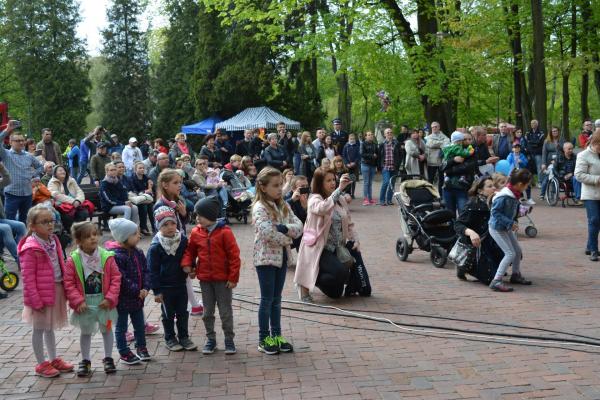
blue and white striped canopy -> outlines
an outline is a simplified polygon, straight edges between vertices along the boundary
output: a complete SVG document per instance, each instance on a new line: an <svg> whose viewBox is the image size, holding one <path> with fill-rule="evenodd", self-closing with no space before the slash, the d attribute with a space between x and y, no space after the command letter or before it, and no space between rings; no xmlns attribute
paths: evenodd
<svg viewBox="0 0 600 400"><path fill-rule="evenodd" d="M301 129L300 123L283 116L267 107L255 107L253 108L248 108L231 118L217 124L216 123L216 128L223 129L227 131L239 131L247 129L261 128L272 129L276 128L277 122L284 122L287 129L297 130Z"/></svg>

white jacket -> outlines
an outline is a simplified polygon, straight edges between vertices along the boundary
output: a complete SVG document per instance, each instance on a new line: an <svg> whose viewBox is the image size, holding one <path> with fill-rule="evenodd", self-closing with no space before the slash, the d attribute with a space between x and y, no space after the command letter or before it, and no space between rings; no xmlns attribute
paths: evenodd
<svg viewBox="0 0 600 400"><path fill-rule="evenodd" d="M441 132L435 133L437 134L432 133L425 138L426 153L428 166L439 166L442 164L442 160L441 149L446 146L450 144L450 139Z"/></svg>
<svg viewBox="0 0 600 400"><path fill-rule="evenodd" d="M48 183L48 188L50 192L52 197L55 201L57 205L64 203L72 204L76 200L83 204L85 199L85 195L83 191L76 182L74 178L70 177L67 182L67 187L70 195L67 195L63 184L57 179L53 176Z"/></svg>
<svg viewBox="0 0 600 400"><path fill-rule="evenodd" d="M138 147L133 147L129 145L126 145L123 150L122 155L122 160L125 166L126 170L133 170L134 164L137 161L143 161L143 157L141 151Z"/></svg>
<svg viewBox="0 0 600 400"><path fill-rule="evenodd" d="M581 200L600 200L600 155L592 151L590 147L578 154L574 173L577 180L582 183Z"/></svg>

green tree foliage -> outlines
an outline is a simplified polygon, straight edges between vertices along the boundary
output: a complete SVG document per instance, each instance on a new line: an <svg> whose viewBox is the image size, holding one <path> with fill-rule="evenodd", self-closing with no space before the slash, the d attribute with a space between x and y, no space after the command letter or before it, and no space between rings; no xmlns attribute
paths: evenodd
<svg viewBox="0 0 600 400"><path fill-rule="evenodd" d="M31 0L27 1L13 0L5 0L0 7L0 34L3 51L10 61L3 61L3 68L7 68L10 76L15 76L21 89L17 88L10 83L8 87L17 101L15 106L29 133L39 137L42 127L50 127L59 141L65 142L69 137L83 133L86 126L85 119L90 110L90 105L87 97L90 84L88 77L88 61L83 42L76 37L75 29L80 20L78 3L73 0ZM24 99L18 93L24 94Z"/></svg>
<svg viewBox="0 0 600 400"><path fill-rule="evenodd" d="M100 111L100 119L107 128L123 137L145 134L149 128L151 119L150 105L148 47L145 33L140 30L139 23L139 17L143 11L142 2L137 0L113 0L107 14L109 24L107 29L102 32L104 40L102 55L106 61L107 70L102 79L101 89L103 93Z"/></svg>
<svg viewBox="0 0 600 400"><path fill-rule="evenodd" d="M164 39L164 43L160 52L156 74L152 81L152 94L155 104L155 114L152 129L155 136L172 137L175 132L183 125L194 121L195 117L194 103L190 91L190 84L194 71L194 55L198 46L199 20L199 7L196 0L167 0L165 10L169 16L170 26L159 33Z"/></svg>

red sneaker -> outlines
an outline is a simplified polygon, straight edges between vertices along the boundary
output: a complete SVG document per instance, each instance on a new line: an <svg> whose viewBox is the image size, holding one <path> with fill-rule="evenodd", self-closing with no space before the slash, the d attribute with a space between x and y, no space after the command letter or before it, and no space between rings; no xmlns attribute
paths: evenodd
<svg viewBox="0 0 600 400"><path fill-rule="evenodd" d="M146 321L145 328L145 333L146 335L150 335L155 333L159 330L159 326L158 324L154 324L147 322Z"/></svg>
<svg viewBox="0 0 600 400"><path fill-rule="evenodd" d="M200 306L192 307L191 311L191 315L197 316L201 316L203 313L204 309L202 305L198 305Z"/></svg>
<svg viewBox="0 0 600 400"><path fill-rule="evenodd" d="M57 358L51 361L51 365L57 370L61 373L63 373L72 372L74 368L74 365L66 362L59 357L57 357Z"/></svg>
<svg viewBox="0 0 600 400"><path fill-rule="evenodd" d="M39 364L35 367L35 371L36 375L43 377L48 378L56 377L60 375L60 373L57 369L53 367L49 361L44 361L43 363Z"/></svg>
<svg viewBox="0 0 600 400"><path fill-rule="evenodd" d="M362 205L365 206L370 206L371 204L369 200L368 199L364 199Z"/></svg>
<svg viewBox="0 0 600 400"><path fill-rule="evenodd" d="M369 199L371 200L369 201L371 205L376 205L377 203L378 202L373 199Z"/></svg>

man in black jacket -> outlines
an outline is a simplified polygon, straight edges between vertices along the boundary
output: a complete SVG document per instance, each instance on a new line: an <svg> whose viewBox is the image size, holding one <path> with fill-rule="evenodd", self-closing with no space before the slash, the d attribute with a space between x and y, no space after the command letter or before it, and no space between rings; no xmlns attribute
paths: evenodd
<svg viewBox="0 0 600 400"><path fill-rule="evenodd" d="M379 146L378 159L379 167L382 172L382 184L380 194L379 203L381 206L392 205L392 190L388 190L392 176L397 175L399 172L401 164L405 157L404 151L401 147L400 143L393 137L393 133L391 128L387 128L384 132L385 140Z"/></svg>
<svg viewBox="0 0 600 400"><path fill-rule="evenodd" d="M256 143L253 138L252 130L244 130L244 140L237 143L236 147L235 154L242 156L242 157L247 156L251 157L254 160L259 158L262 148L257 148Z"/></svg>
<svg viewBox="0 0 600 400"><path fill-rule="evenodd" d="M534 165L528 165L528 169L533 173L535 173L538 177L538 182L541 182L541 168L543 163L542 160L542 153L544 144L545 134L540 128L539 130L539 124L537 120L531 120L531 130L526 134L526 138L528 146L528 149L532 159Z"/></svg>
<svg viewBox="0 0 600 400"><path fill-rule="evenodd" d="M348 133L342 130L342 123L341 119L337 118L332 121L333 125L333 130L330 135L332 139L332 145L337 149L337 154L341 154L344 147L348 140Z"/></svg>

